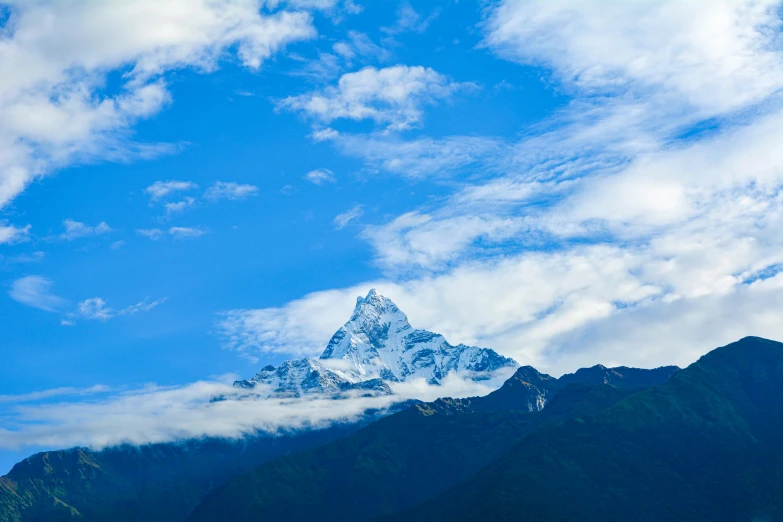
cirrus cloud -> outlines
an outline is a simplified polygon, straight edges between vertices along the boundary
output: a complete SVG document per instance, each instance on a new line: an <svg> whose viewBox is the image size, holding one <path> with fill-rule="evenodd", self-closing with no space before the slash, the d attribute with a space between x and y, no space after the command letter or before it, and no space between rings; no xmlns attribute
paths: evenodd
<svg viewBox="0 0 783 522"><path fill-rule="evenodd" d="M56 312L60 310L67 304L66 300L58 296L52 292L53 284L51 280L42 276L34 275L21 278L14 281L9 292L9 296L18 302L28 306L49 312Z"/></svg>

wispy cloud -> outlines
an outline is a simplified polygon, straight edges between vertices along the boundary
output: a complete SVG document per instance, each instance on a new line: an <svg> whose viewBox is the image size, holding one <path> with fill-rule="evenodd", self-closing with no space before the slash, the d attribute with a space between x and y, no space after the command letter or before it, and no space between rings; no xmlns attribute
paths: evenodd
<svg viewBox="0 0 783 522"><path fill-rule="evenodd" d="M339 214L335 217L333 221L337 229L341 229L348 225L351 222L361 217L364 213L363 206L361 205L356 205L344 213Z"/></svg>
<svg viewBox="0 0 783 522"><path fill-rule="evenodd" d="M393 54L384 47L374 43L370 37L360 31L350 30L345 39L335 42L332 46L332 52L319 52L317 59L308 61L302 71L296 74L310 77L319 81L332 80L345 71L354 68L355 64L370 61L387 62Z"/></svg>
<svg viewBox="0 0 783 522"><path fill-rule="evenodd" d="M66 306L67 301L52 292L53 285L52 281L45 277L34 275L18 279L12 283L9 296L16 301L28 306L49 312L57 312Z"/></svg>
<svg viewBox="0 0 783 522"><path fill-rule="evenodd" d="M142 229L136 230L139 234L152 240L156 241L166 236L170 236L174 239L180 239L197 238L207 233L206 229L202 228L190 227L175 226L165 230L157 228L147 229Z"/></svg>
<svg viewBox="0 0 783 522"><path fill-rule="evenodd" d="M200 187L195 183L190 181L158 181L146 188L151 200L151 206L155 204L162 205L165 210L166 216L170 217L207 203L214 203L221 200L242 200L257 195L259 191L258 187L253 185L219 181L214 183L200 194L185 196L180 192L188 192L192 193Z"/></svg>
<svg viewBox="0 0 783 522"><path fill-rule="evenodd" d="M168 180L170 181L156 181L145 189L145 192L149 195L152 200L157 200L177 192L197 190L198 185L190 181Z"/></svg>
<svg viewBox="0 0 783 522"><path fill-rule="evenodd" d="M481 136L451 136L439 139L434 139L426 136L408 140L404 140L394 136L373 134L369 135L341 133L333 129L323 129L312 134L315 141L330 141L343 154L363 160L370 171L386 172L411 178L434 177L447 177L463 172L468 168L482 168L488 175L504 173L513 165L514 147L497 138Z"/></svg>
<svg viewBox="0 0 783 522"><path fill-rule="evenodd" d="M300 300L294 300L283 307L259 309L238 309L224 312L217 325L216 332L223 340L225 346L245 355L254 356L260 353L278 353L312 357L320 355L334 332L343 324L355 305L358 290L349 289L313 293Z"/></svg>
<svg viewBox="0 0 783 522"><path fill-rule="evenodd" d="M207 233L205 229L201 228L175 226L170 228L167 232L175 239L184 239L197 238Z"/></svg>
<svg viewBox="0 0 783 522"><path fill-rule="evenodd" d="M135 304L122 309L114 309L108 306L105 300L99 297L94 297L82 301L78 304L76 313L68 314L68 320L72 321L77 318L90 320L107 321L119 316L132 315L141 312L147 312L165 302L166 298L154 300L146 299Z"/></svg>
<svg viewBox="0 0 783 522"><path fill-rule="evenodd" d="M404 130L418 125L423 117L422 106L435 103L439 100L447 99L457 91L476 87L472 84L454 82L432 69L419 66L398 65L381 69L366 67L357 72L342 75L336 86L329 86L321 91L286 98L279 103L280 108L302 112L322 123L328 124L337 119L363 120L369 119L392 130Z"/></svg>
<svg viewBox="0 0 783 522"><path fill-rule="evenodd" d="M91 226L81 222L76 221L72 219L67 219L62 222L65 230L59 237L64 240L69 241L79 238L105 234L111 232L112 230L105 222L101 222L97 225Z"/></svg>
<svg viewBox="0 0 783 522"><path fill-rule="evenodd" d="M70 396L82 396L109 392L111 390L108 386L102 385L96 385L86 388L64 387L56 388L23 394L11 395L0 395L0 404L13 404L35 402L50 399L57 397Z"/></svg>
<svg viewBox="0 0 783 522"><path fill-rule="evenodd" d="M482 240L484 247L514 238L526 228L524 219L491 215L463 215L449 218L435 219L429 215L413 212L402 215L383 226L367 226L361 235L370 241L376 250L379 264L385 267L400 270L422 268L434 269L458 261L476 241Z"/></svg>
<svg viewBox="0 0 783 522"><path fill-rule="evenodd" d="M142 229L136 230L139 234L152 240L156 241L162 238L167 233L161 229L154 228L152 229Z"/></svg>
<svg viewBox="0 0 783 522"><path fill-rule="evenodd" d="M317 169L309 172L305 175L305 179L316 185L322 185L325 183L335 183L336 179L332 171L328 169Z"/></svg>
<svg viewBox="0 0 783 522"><path fill-rule="evenodd" d="M241 184L234 182L216 182L205 192L204 197L208 200L214 201L222 199L235 200L243 199L257 195L259 190L256 186L248 184Z"/></svg>
<svg viewBox="0 0 783 522"><path fill-rule="evenodd" d="M5 222L0 222L0 244L12 244L27 241L29 238L29 233L31 228L30 224L24 227L18 227L13 225L9 225Z"/></svg>
<svg viewBox="0 0 783 522"><path fill-rule="evenodd" d="M409 2L405 1L399 5L397 12L397 18L393 26L389 27L383 27L382 30L388 34L392 35L410 31L421 33L425 31L433 20L440 14L440 9L435 10L424 19L412 6Z"/></svg>
<svg viewBox="0 0 783 522"><path fill-rule="evenodd" d="M186 197L180 201L173 202L169 202L165 203L164 207L167 215L178 214L184 212L188 208L195 206L196 202L195 198L191 197Z"/></svg>
<svg viewBox="0 0 783 522"><path fill-rule="evenodd" d="M61 324L68 326L73 325L78 319L105 321L119 316L130 315L149 311L165 302L166 298L154 300L147 299L121 309L116 309L109 307L104 299L100 297L86 299L78 303L74 310L67 300L53 293L53 284L51 280L42 276L26 276L13 282L9 291L9 296L16 301L31 307L50 312L63 313ZM70 307L72 311L67 311Z"/></svg>

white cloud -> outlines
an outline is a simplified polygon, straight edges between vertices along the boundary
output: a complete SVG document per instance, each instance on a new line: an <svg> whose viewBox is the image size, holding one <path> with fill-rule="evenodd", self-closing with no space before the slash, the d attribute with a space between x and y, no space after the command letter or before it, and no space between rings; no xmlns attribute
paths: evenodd
<svg viewBox="0 0 783 522"><path fill-rule="evenodd" d="M332 48L335 53L340 56L350 64L355 58L372 58L383 61L389 58L389 52L376 44L364 33L352 30L348 32L348 38L335 43Z"/></svg>
<svg viewBox="0 0 783 522"><path fill-rule="evenodd" d="M261 432L274 434L288 430L312 427L325 427L335 422L357 420L365 410L372 408L384 409L400 398L389 397L352 399L341 401L318 397L299 400L258 400L246 397L239 391L228 384L219 382L198 382L186 386L165 388L155 386L111 396L103 400L84 402L69 402L17 407L14 415L0 429L0 448L18 448L28 446L52 446L56 447L87 446L97 449L125 443L146 444L204 437L236 438ZM219 395L227 400L210 401Z"/></svg>
<svg viewBox="0 0 783 522"><path fill-rule="evenodd" d="M78 308L78 315L84 318L105 321L113 317L114 311L106 307L105 301L101 298L93 298L87 299L79 303Z"/></svg>
<svg viewBox="0 0 783 522"><path fill-rule="evenodd" d="M148 229L142 229L136 230L139 234L152 240L156 241L167 235L175 239L197 238L207 233L206 229L200 228L175 226L170 228L167 230L163 230L158 228Z"/></svg>
<svg viewBox="0 0 783 522"><path fill-rule="evenodd" d="M186 227L181 227L177 226L175 227L171 227L167 232L175 239L181 239L196 238L201 236L207 233L205 229L200 228Z"/></svg>
<svg viewBox="0 0 783 522"><path fill-rule="evenodd" d="M313 293L302 299L293 301L280 308L233 310L225 312L217 327L217 332L224 340L226 347L248 355L253 355L258 351L263 352L291 354L297 356L318 356L322 352L331 336L347 319L353 310L359 290L348 289Z"/></svg>
<svg viewBox="0 0 783 522"><path fill-rule="evenodd" d="M166 298L151 301L147 299L133 305L118 310L108 307L106 301L102 298L97 297L84 300L78 304L76 312L68 315L70 319L81 318L89 320L107 321L118 316L131 315L141 312L146 312L151 310L166 301Z"/></svg>
<svg viewBox="0 0 783 522"><path fill-rule="evenodd" d="M49 312L62 312L68 305L68 301L52 292L53 284L51 280L42 276L27 276L13 282L9 294L11 298L23 304ZM114 309L108 306L104 298L96 297L80 301L74 311L65 314L62 321L63 325L74 325L76 319L83 319L105 321L118 316L131 315L141 312L146 312L165 302L166 298L159 299L153 301L146 299L130 306L120 309Z"/></svg>
<svg viewBox="0 0 783 522"><path fill-rule="evenodd" d="M91 226L81 222L76 221L72 219L67 219L62 222L65 230L59 237L64 240L68 241L84 237L100 235L111 232L112 230L105 222L101 222L95 226Z"/></svg>
<svg viewBox="0 0 783 522"><path fill-rule="evenodd" d="M395 136L359 135L340 133L332 129L322 129L313 133L313 138L316 142L330 141L344 154L362 159L370 170L387 172L413 178L422 177L443 177L452 175L469 167L483 166L488 173L497 172L500 165L505 166L512 152L511 148L501 140L489 137L473 136L452 136L441 139L422 137L411 140L402 140Z"/></svg>
<svg viewBox="0 0 783 522"><path fill-rule="evenodd" d="M783 58L777 40L780 27L778 0L721 0L614 2L571 0L535 0L527 2L504 1L492 11L486 23L488 32L485 44L507 57L526 63L541 64L553 68L557 76L582 90L616 93L630 90L640 97L664 96L686 104L706 116L719 114L760 102L783 87Z"/></svg>
<svg viewBox="0 0 783 522"><path fill-rule="evenodd" d="M562 206L563 219L583 221L598 219L609 222L618 227L626 223L635 227L671 225L684 222L714 207L728 192L755 198L754 193L764 198L764 193L773 194L783 182L783 174L777 166L783 159L783 154L776 145L782 137L783 111L766 115L760 115L750 123L727 129L715 136L681 146L672 145L668 149L638 156L624 169L606 176L597 177L580 187L574 197Z"/></svg>
<svg viewBox="0 0 783 522"><path fill-rule="evenodd" d="M455 262L476 240L482 240L485 244L502 242L519 234L525 225L523 220L493 216L457 216L452 218L436 219L429 215L412 212L400 216L384 226L370 226L365 228L362 235L369 240L375 249L380 263L384 266L403 270L417 267L436 268L447 262Z"/></svg>
<svg viewBox="0 0 783 522"><path fill-rule="evenodd" d="M315 34L310 14L303 12L280 11L262 15L260 0L175 0L164 2L149 0L133 0L121 3L81 1L65 3L53 1L30 2L12 1L0 49L0 156L0 206L7 204L33 180L65 165L91 158L119 159L160 154L162 147L129 143L126 132L137 120L153 116L169 103L171 98L163 75L168 71L190 67L206 72L212 71L227 51L235 49L240 62L248 68L257 69L265 59L290 42L312 38ZM115 94L104 90L107 73L118 69L128 70Z"/></svg>
<svg viewBox="0 0 783 522"><path fill-rule="evenodd" d="M311 171L306 174L305 178L309 181L317 185L321 185L325 183L333 183L337 181L332 171L328 169L317 169Z"/></svg>
<svg viewBox="0 0 783 522"><path fill-rule="evenodd" d="M104 385L96 385L86 388L64 387L45 390L23 394L11 395L0 395L0 404L7 404L33 402L49 399L56 397L69 396L78 396L89 395L108 392L110 388Z"/></svg>
<svg viewBox="0 0 783 522"><path fill-rule="evenodd" d="M190 181L168 180L170 181L156 181L145 189L145 192L149 195L152 200L157 200L166 197L175 192L186 191L190 191L198 188L198 185Z"/></svg>
<svg viewBox="0 0 783 522"><path fill-rule="evenodd" d="M67 304L66 300L52 293L53 283L47 278L40 276L27 276L13 281L9 294L11 298L25 305L49 312L57 312Z"/></svg>
<svg viewBox="0 0 783 522"><path fill-rule="evenodd" d="M175 202L169 202L164 205L165 210L167 215L182 213L188 208L195 206L196 202L195 198L191 197L185 197L183 200Z"/></svg>
<svg viewBox="0 0 783 522"><path fill-rule="evenodd" d="M341 0L267 0L266 5L273 10L282 5L286 5L293 8L302 9L329 11L339 7L344 9L350 13L358 13L361 9L357 6L355 6L351 0L339 1Z"/></svg>
<svg viewBox="0 0 783 522"><path fill-rule="evenodd" d="M118 393L108 393L102 386L84 390L72 389L47 390L9 398L14 407L3 414L4 423L0 431L0 448L17 449L30 446L61 447L86 446L97 449L128 443L138 445L210 437L235 438L262 433L275 435L298 429L324 428L336 423L359 421L367 410L384 411L395 403L411 398L430 400L443 396L462 397L485 395L495 389L507 374L498 375L494 380L478 383L453 374L445 378L442 386L427 385L423 380L394 384L394 396L364 397L360 394L340 400L315 395L297 399L259 399L229 384L232 375L223 380L202 381L182 386L163 387L152 385L139 389ZM15 404L49 399L59 396L96 394L87 401L51 401L34 404Z"/></svg>
<svg viewBox="0 0 783 522"><path fill-rule="evenodd" d="M156 241L163 237L166 233L162 230L157 228L151 229L140 229L136 231L141 235L147 237L152 240Z"/></svg>
<svg viewBox="0 0 783 522"><path fill-rule="evenodd" d="M321 91L298 96L289 97L280 102L278 107L303 112L319 121L327 124L338 119L364 120L369 119L392 130L403 130L420 125L423 116L421 107L448 98L458 90L471 87L473 84L457 83L429 68L418 66L398 65L381 69L366 67L357 72L344 74L340 77L337 86L329 86Z"/></svg>
<svg viewBox="0 0 783 522"><path fill-rule="evenodd" d="M356 205L344 213L339 214L335 217L333 221L337 229L341 229L348 225L351 222L357 219L362 216L364 212L362 205Z"/></svg>
<svg viewBox="0 0 783 522"><path fill-rule="evenodd" d="M12 244L29 240L29 232L32 226L18 227L13 225L9 225L4 222L0 222L0 244Z"/></svg>
<svg viewBox="0 0 783 522"><path fill-rule="evenodd" d="M209 200L218 200L222 199L237 200L244 199L258 194L258 187L247 184L241 184L234 182L216 182L205 192L204 197Z"/></svg>
<svg viewBox="0 0 783 522"><path fill-rule="evenodd" d="M277 434L296 429L327 427L333 423L357 421L369 409L382 411L405 398L418 397L433 399L444 393L454 396L468 396L485 395L494 389L486 383L474 383L450 375L441 387L430 386L423 382L406 383L395 387L400 395L375 397L355 397L336 401L328 397L314 396L297 399L254 399L241 390L219 381L202 381L179 387L150 387L112 395L103 399L86 402L62 402L15 407L0 430L0 448L15 449L28 446L49 446L58 447L87 446L97 449L127 443L139 445L205 437L237 438L260 433ZM36 394L43 396L57 395L46 391ZM221 401L211 401L216 397L223 397Z"/></svg>
<svg viewBox="0 0 783 522"><path fill-rule="evenodd" d="M387 33L393 35L399 33L410 31L421 33L425 31L433 20L438 16L440 11L437 9L425 18L422 18L420 14L413 8L409 2L405 1L400 4L397 10L397 19L395 23L392 27L385 27L381 29Z"/></svg>
<svg viewBox="0 0 783 522"><path fill-rule="evenodd" d="M365 63L373 60L386 63L391 57L391 53L386 49L376 44L364 33L350 30L346 39L336 42L332 46L332 52L319 52L318 59L308 61L302 71L298 74L309 77L320 81L331 80L337 77L346 70L353 68L355 63Z"/></svg>
<svg viewBox="0 0 783 522"><path fill-rule="evenodd" d="M559 347L553 357L568 357L573 365L585 365L587 360L594 360L596 352L610 365L631 359L644 366L656 366L665 356L673 364L686 365L710 350L737 340L750 334L777 340L783 339L783 331L776 313L783 303L783 286L779 276L752 284L731 286L725 293L674 299L620 311L616 314L584 325L576 329L560 332L553 340L553 345Z"/></svg>

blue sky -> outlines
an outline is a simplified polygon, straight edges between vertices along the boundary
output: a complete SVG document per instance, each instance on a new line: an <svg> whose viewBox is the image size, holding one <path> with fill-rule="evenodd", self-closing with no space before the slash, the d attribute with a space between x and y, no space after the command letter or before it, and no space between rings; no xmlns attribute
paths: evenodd
<svg viewBox="0 0 783 522"><path fill-rule="evenodd" d="M780 234L782 173L780 92L783 82L779 3L769 0L658 2L569 1L418 2L207 0L129 0L122 3L0 2L0 226L0 352L0 417L15 435L0 431L0 468L35 449L94 440L49 414L52 401L107 405L119 395L154 385L192 391L195 381L224 382L227 374L249 376L262 364L318 354L330 336L349 316L356 296L375 286L398 303L415 325L444 333L450 341L483 345L555 374L598 363L635 365L688 364L710 349L751 334L783 339ZM18 442L30 422L58 427Z"/></svg>

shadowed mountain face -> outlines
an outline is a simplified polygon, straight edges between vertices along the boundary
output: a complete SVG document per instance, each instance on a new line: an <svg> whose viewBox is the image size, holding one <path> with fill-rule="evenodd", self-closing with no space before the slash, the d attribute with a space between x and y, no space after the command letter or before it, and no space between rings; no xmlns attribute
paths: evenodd
<svg viewBox="0 0 783 522"><path fill-rule="evenodd" d="M756 338L748 338L716 350L675 375L666 385L637 392L605 411L592 416L577 418L533 433L472 478L413 509L388 518L397 521L467 520L604 521L782 521L783 513L783 344Z"/></svg>
<svg viewBox="0 0 783 522"><path fill-rule="evenodd" d="M173 522L185 519L208 491L237 475L255 468L272 458L319 445L355 431L359 425L342 425L325 430L305 432L288 436L248 438L242 441L215 440L195 441L179 444L159 444L141 447L119 447L98 452L77 449L39 453L17 464L7 476L0 478L0 522L54 521Z"/></svg>
<svg viewBox="0 0 783 522"><path fill-rule="evenodd" d="M268 520L275 521L333 520L348 521L366 520L414 505L470 477L492 461L499 458L525 435L568 418L599 412L635 392L645 382L663 383L678 369L672 368L612 374L622 387L602 383L591 386L578 383L582 374L589 382L593 373L581 373L564 383L529 367L521 367L502 387L486 397L463 399L440 399L432 403L416 405L408 410L381 420L345 438L307 452L270 462L257 470L231 481L208 496L190 518L191 522L202 522L225 519L240 521Z"/></svg>
<svg viewBox="0 0 783 522"><path fill-rule="evenodd" d="M602 365L597 365L589 368L583 368L572 374L566 374L558 379L559 384L563 386L574 382L588 385L609 384L622 388L643 388L656 385L669 379L679 368L675 366L667 366L649 370L625 367L608 368Z"/></svg>

